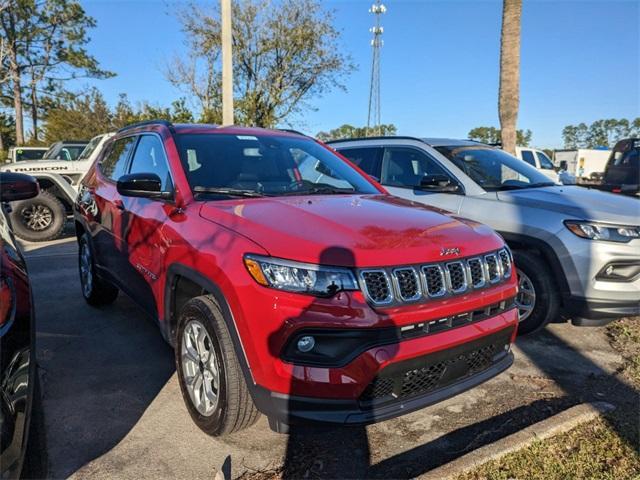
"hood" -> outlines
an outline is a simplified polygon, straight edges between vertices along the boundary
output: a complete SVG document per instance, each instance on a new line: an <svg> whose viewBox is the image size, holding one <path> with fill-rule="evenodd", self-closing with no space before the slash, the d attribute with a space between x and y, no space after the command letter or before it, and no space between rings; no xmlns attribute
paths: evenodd
<svg viewBox="0 0 640 480"><path fill-rule="evenodd" d="M73 172L78 169L73 167L75 162L62 160L38 160L34 161L22 161L4 165L0 167L0 171L9 171L29 174L31 173L46 172L61 173L61 174Z"/></svg>
<svg viewBox="0 0 640 480"><path fill-rule="evenodd" d="M387 195L319 195L218 201L206 202L201 209L201 216L235 231L257 243L273 256L305 262L341 266L371 267L422 263L475 255L500 248L503 244L502 239L488 227L477 223L448 216L433 208ZM459 255L440 256L442 249L459 249Z"/></svg>
<svg viewBox="0 0 640 480"><path fill-rule="evenodd" d="M609 223L632 225L639 225L640 203L637 199L577 186L557 186L551 187L536 188L498 192L498 199L502 201L512 203L523 207L541 209L565 214L567 219L588 220Z"/></svg>

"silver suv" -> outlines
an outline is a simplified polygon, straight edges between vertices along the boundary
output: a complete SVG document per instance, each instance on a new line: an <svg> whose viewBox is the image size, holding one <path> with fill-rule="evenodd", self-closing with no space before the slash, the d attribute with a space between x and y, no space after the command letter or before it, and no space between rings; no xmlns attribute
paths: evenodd
<svg viewBox="0 0 640 480"><path fill-rule="evenodd" d="M603 325L616 318L640 314L640 200L575 186L557 185L531 166L499 149L473 141L464 140L400 137L385 137L329 142L331 146L378 180L394 195L447 210L455 214L489 225L503 236L513 251L519 280L518 304L521 322L519 331L524 334L537 330L560 315L571 319L574 325Z"/></svg>

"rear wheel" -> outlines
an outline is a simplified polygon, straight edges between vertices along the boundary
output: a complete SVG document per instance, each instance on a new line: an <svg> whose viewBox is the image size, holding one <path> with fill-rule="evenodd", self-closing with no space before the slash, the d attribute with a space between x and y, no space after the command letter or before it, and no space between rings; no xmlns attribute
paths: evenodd
<svg viewBox="0 0 640 480"><path fill-rule="evenodd" d="M79 269L81 288L83 296L88 304L95 306L105 305L113 302L117 298L119 290L116 287L99 277L96 272L95 261L93 256L93 252L88 234L84 233L80 239L79 244Z"/></svg>
<svg viewBox="0 0 640 480"><path fill-rule="evenodd" d="M41 191L39 195L33 198L16 202L11 205L12 212L10 216L12 226L17 236L22 239L36 242L57 239L63 231L66 221L66 212L63 204L54 195L47 191Z"/></svg>
<svg viewBox="0 0 640 480"><path fill-rule="evenodd" d="M518 282L518 294L515 301L519 312L519 321L518 334L525 335L539 330L557 317L559 306L559 298L558 291L548 266L542 257L531 252L525 251L514 251L514 258Z"/></svg>
<svg viewBox="0 0 640 480"><path fill-rule="evenodd" d="M215 299L210 294L187 301L181 312L178 325L175 353L176 364L182 395L190 415L199 428L211 436L222 436L248 427L255 423L259 416L248 389L233 347L232 341L220 308Z"/></svg>

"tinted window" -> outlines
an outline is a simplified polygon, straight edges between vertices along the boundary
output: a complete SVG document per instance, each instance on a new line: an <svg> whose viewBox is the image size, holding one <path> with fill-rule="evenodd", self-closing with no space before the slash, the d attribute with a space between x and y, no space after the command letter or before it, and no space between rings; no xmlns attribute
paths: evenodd
<svg viewBox="0 0 640 480"><path fill-rule="evenodd" d="M46 151L42 150L27 150L17 149L15 155L16 161L35 160L41 159Z"/></svg>
<svg viewBox="0 0 640 480"><path fill-rule="evenodd" d="M126 163L130 153L135 144L136 137L127 137L115 141L109 153L100 163L100 168L104 175L116 181L126 172Z"/></svg>
<svg viewBox="0 0 640 480"><path fill-rule="evenodd" d="M377 193L376 189L359 173L328 149L309 139L268 135L263 136L219 134L184 134L176 136L180 156L190 184L194 189L233 189L254 192L265 195L293 195L360 192L365 193Z"/></svg>
<svg viewBox="0 0 640 480"><path fill-rule="evenodd" d="M554 166L552 162L546 154L542 152L536 152L540 165L542 169L554 169Z"/></svg>
<svg viewBox="0 0 640 480"><path fill-rule="evenodd" d="M489 191L504 190L555 185L545 175L529 165L501 150L487 147L463 146L436 147L436 149L451 161L481 187Z"/></svg>
<svg viewBox="0 0 640 480"><path fill-rule="evenodd" d="M385 149L382 165L381 183L392 186L409 187L419 187L424 176L437 174L449 176L445 170L434 160L424 153L416 149L405 147L391 147Z"/></svg>
<svg viewBox="0 0 640 480"><path fill-rule="evenodd" d="M154 173L158 175L162 182L162 191L168 191L173 190L167 160L162 143L159 138L153 135L146 135L141 137L132 160L130 168L130 173Z"/></svg>
<svg viewBox="0 0 640 480"><path fill-rule="evenodd" d="M338 151L356 165L367 173L374 176L379 177L380 174L379 169L379 156L382 150L381 146L373 148L350 148Z"/></svg>
<svg viewBox="0 0 640 480"><path fill-rule="evenodd" d="M533 152L528 150L522 150L521 153L522 159L529 164L534 167L536 167L536 163L534 157Z"/></svg>
<svg viewBox="0 0 640 480"><path fill-rule="evenodd" d="M88 159L100 143L103 137L101 134L100 136L94 137L90 142L84 149L80 155L79 154L78 160L83 160Z"/></svg>

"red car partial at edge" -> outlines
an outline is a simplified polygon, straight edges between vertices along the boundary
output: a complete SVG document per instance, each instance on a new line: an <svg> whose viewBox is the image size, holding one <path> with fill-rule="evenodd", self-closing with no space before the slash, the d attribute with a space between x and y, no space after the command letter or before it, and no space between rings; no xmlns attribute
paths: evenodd
<svg viewBox="0 0 640 480"><path fill-rule="evenodd" d="M363 424L387 419L435 403L483 382L509 367L513 360L510 348L517 330L516 282L511 255L501 238L488 227L393 197L358 169L315 140L291 132L205 125L178 125L157 121L125 127L112 138L82 182L75 209L82 293L92 305L109 304L122 289L156 319L166 340L176 348L176 366L185 403L195 423L210 435L222 435L250 426L263 411L276 431L286 431L287 425L308 422Z"/></svg>

